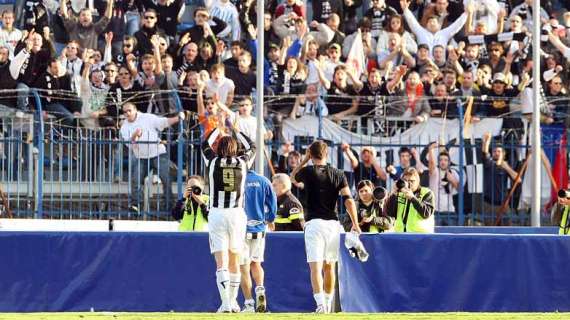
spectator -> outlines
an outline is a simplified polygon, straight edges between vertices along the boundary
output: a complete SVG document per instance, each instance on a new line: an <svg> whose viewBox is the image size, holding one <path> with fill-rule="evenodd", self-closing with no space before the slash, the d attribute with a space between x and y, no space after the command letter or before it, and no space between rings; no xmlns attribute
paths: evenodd
<svg viewBox="0 0 570 320"><path fill-rule="evenodd" d="M126 118L122 125L120 130L121 138L125 141L130 141L129 148L133 156L130 167L134 178L131 181L130 204L129 210L134 213L138 213L141 203L142 197L142 186L144 183L144 179L149 173L147 170L151 169L156 171L161 179L165 198L165 202L168 210L172 199L172 188L171 183L173 176L170 169L175 165L168 158L165 146L160 143L160 132L169 127L177 123L181 119L179 115L170 118L166 118L138 111L135 105L131 103L125 103L122 108Z"/></svg>
<svg viewBox="0 0 570 320"><path fill-rule="evenodd" d="M250 97L246 96L246 97L241 98L238 104L239 108L238 115L236 118L236 125L240 132L247 136L252 140L256 140L256 134L258 131L257 122L257 118L251 115L253 106L252 101ZM263 126L260 130L265 140L270 140L272 137L272 132L268 130Z"/></svg>
<svg viewBox="0 0 570 320"><path fill-rule="evenodd" d="M429 119L429 115L431 111L428 103L424 96L424 87L417 72L411 72L408 76L408 78L405 83L404 96L403 100L400 104L399 116L400 115L405 118L412 118L414 122L419 123L427 121Z"/></svg>
<svg viewBox="0 0 570 320"><path fill-rule="evenodd" d="M13 92L9 92L16 89L17 83L10 71L10 64L11 62L9 58L10 52L9 48L6 46L0 46L0 108L4 109L9 108L14 108L16 105L16 101L13 97Z"/></svg>
<svg viewBox="0 0 570 320"><path fill-rule="evenodd" d="M499 17L503 19L506 15L501 8L497 0L465 0L464 3L470 2L476 9L473 12L473 17L471 20L471 24L468 28L476 28L477 25L484 26L486 32L482 34L494 34L498 33L499 29L499 25L498 21Z"/></svg>
<svg viewBox="0 0 570 320"><path fill-rule="evenodd" d="M386 169L386 171L392 179L392 180L396 181L401 178L403 172L408 168L412 167L412 155L415 161L415 166L416 171L420 174L425 170L422 164L420 159L419 154L415 148L410 149L406 147L401 147L398 152L399 158L399 166L394 166L393 164L389 164Z"/></svg>
<svg viewBox="0 0 570 320"><path fill-rule="evenodd" d="M401 5L404 11L404 16L412 31L416 36L418 44L426 44L431 52L431 51L435 45L441 45L446 47L449 41L455 34L459 32L467 20L468 15L472 14L474 9L473 5L469 4L467 7L467 12L463 14L449 26L443 29L439 23L437 17L433 16L428 18L426 28L422 27L418 22L416 18L408 8L410 3L409 0L402 0Z"/></svg>
<svg viewBox="0 0 570 320"><path fill-rule="evenodd" d="M376 150L372 147L361 147L360 159L357 158L352 151L350 145L346 143L342 143L341 148L349 159L354 172L354 181L357 186L361 181L366 180L371 181L376 186L380 186L385 187L388 176L378 162Z"/></svg>
<svg viewBox="0 0 570 320"><path fill-rule="evenodd" d="M96 128L100 126L107 126L112 124L107 121L106 115L107 113L105 105L108 94L109 86L104 81L104 72L99 69L92 70L91 66L94 61L92 57L93 51L91 50L85 50L84 57L84 68L82 72L82 76L79 84L79 88L81 93L80 97L82 105L81 111L82 123L86 128Z"/></svg>
<svg viewBox="0 0 570 320"><path fill-rule="evenodd" d="M190 28L182 33L180 38L182 39L186 38L194 43L200 47L204 39L208 39L209 42L209 36L217 36L226 29L227 25L223 20L215 16L212 16L210 21L210 14L207 8L203 7L197 7L194 12L194 25ZM216 44L215 41L211 43L211 47L215 47Z"/></svg>
<svg viewBox="0 0 570 320"><path fill-rule="evenodd" d="M387 198L385 206L386 214L395 219L394 230L398 232L423 233L434 233L434 227L435 223L434 214L434 196L432 191L428 188L420 186L420 179L418 171L414 168L407 168L403 173L401 179L406 182L403 188L396 187Z"/></svg>
<svg viewBox="0 0 570 320"><path fill-rule="evenodd" d="M411 54L407 50L405 41L401 38L399 34L395 33L390 33L388 37L388 46L386 50L382 50L378 52L378 63L381 69L385 69L389 63L394 66L398 66L402 64L405 64L412 69L415 65L415 61Z"/></svg>
<svg viewBox="0 0 570 320"><path fill-rule="evenodd" d="M134 36L136 39L136 51L138 55L151 54L153 53L153 45L150 40L155 36L157 36L163 33L163 30L159 29L157 23L157 12L153 9L146 9L143 14L143 23L141 29L134 34Z"/></svg>
<svg viewBox="0 0 570 320"><path fill-rule="evenodd" d="M356 202L358 222L362 231L370 233L377 233L392 230L394 226L394 218L386 215L383 206L384 208L385 197L382 199L376 199L373 193L377 187L369 180L362 180L357 185L357 193L358 197ZM342 223L346 231L350 231L350 223L345 215L342 220Z"/></svg>
<svg viewBox="0 0 570 320"><path fill-rule="evenodd" d="M307 115L319 116L323 117L328 115L328 109L323 99L319 96L317 84L311 84L307 86L307 87L304 95L298 96L296 100L293 108L289 116L293 119Z"/></svg>
<svg viewBox="0 0 570 320"><path fill-rule="evenodd" d="M202 137L208 136L215 128L222 127L226 124L226 118L232 125L235 121L235 114L230 110L219 100L219 96L215 95L212 97L207 97L204 103L204 92L206 85L203 81L199 80L197 86L197 104L199 121L202 127Z"/></svg>
<svg viewBox="0 0 570 320"><path fill-rule="evenodd" d="M228 79L232 80L235 85L235 89L234 94L240 96L250 96L256 87L256 75L251 69L252 57L250 53L245 50L240 56L238 60L238 68L234 69L230 68L228 70Z"/></svg>
<svg viewBox="0 0 570 320"><path fill-rule="evenodd" d="M487 131L483 136L482 146L484 170L487 173L484 177L482 212L486 218L484 222L487 226L493 224L497 214L498 214L503 203L507 199L509 180L515 181L517 174L505 160L505 152L502 146L495 146L492 151L492 155L488 154L491 141L491 134ZM509 204L508 211L511 208Z"/></svg>
<svg viewBox="0 0 570 320"><path fill-rule="evenodd" d="M390 16L397 14L396 10L391 7L386 5L385 0L371 0L372 4L371 8L367 10L364 14L371 22L371 33L372 37L378 41L382 31L387 23Z"/></svg>
<svg viewBox="0 0 570 320"><path fill-rule="evenodd" d="M212 67L210 73L211 79L207 82L206 87L206 92L208 96L218 95L220 100L227 106L231 106L234 98L235 86L232 80L225 77L225 69L223 64L217 64Z"/></svg>
<svg viewBox="0 0 570 320"><path fill-rule="evenodd" d="M15 21L14 13L10 10L4 10L2 13L2 26L0 29L0 46L6 46L9 50L10 55L9 58L12 59L14 55L14 53L16 46L22 39L23 35L22 31L14 27L14 19Z"/></svg>
<svg viewBox="0 0 570 320"><path fill-rule="evenodd" d="M118 70L118 81L110 87L107 105L106 109L106 113L109 118L110 123L107 125L117 128L119 123L119 117L122 113L122 105L127 102L134 104L138 110L142 109L141 100L138 96L139 92L143 90L139 83L134 81L132 71L128 67L123 65ZM130 64L134 64L134 56L131 55L128 59L130 59Z"/></svg>
<svg viewBox="0 0 570 320"><path fill-rule="evenodd" d="M550 105L550 110L552 110L554 114L554 121L557 123L569 124L568 118L569 112L568 106L565 101L568 93L565 88L561 77L562 76L556 75L548 82L547 89L545 93L547 100Z"/></svg>
<svg viewBox="0 0 570 320"><path fill-rule="evenodd" d="M343 13L343 4L341 0L316 0L312 2L313 16L313 20L314 20L320 23L324 23L332 14L336 14L340 17L344 16Z"/></svg>
<svg viewBox="0 0 570 320"><path fill-rule="evenodd" d="M358 24L359 24L358 19L358 12L363 3L362 4L362 0L344 0L343 3L343 10L344 16L342 22L341 20L342 30L345 34L350 34L356 31Z"/></svg>
<svg viewBox="0 0 570 320"><path fill-rule="evenodd" d="M436 16L439 24L442 28L446 28L450 23L454 21L453 17L451 17L449 11L448 13L448 8L449 4L448 0L436 0L426 5L421 16L420 24L423 26L426 26L428 22L428 17Z"/></svg>
<svg viewBox="0 0 570 320"><path fill-rule="evenodd" d="M362 89L363 85L354 74L353 70L347 70L346 66L340 65L335 68L333 79L331 83L324 87L328 87L328 97L326 103L330 113L336 121L342 120L343 117L353 114L357 111L358 105L358 99L354 96ZM348 76L351 79L353 84L348 84Z"/></svg>
<svg viewBox="0 0 570 320"><path fill-rule="evenodd" d="M63 19L65 28L69 34L70 39L77 41L82 48L87 49L97 49L98 45L98 37L106 28L112 16L113 10L114 0L108 0L105 15L97 22L93 24L93 21L91 9L87 8L81 9L78 19L69 15L69 11L67 9L67 0L61 0L60 5L60 13Z"/></svg>
<svg viewBox="0 0 570 320"><path fill-rule="evenodd" d="M118 75L118 66L113 62L111 62L106 64L103 70L105 75L104 79L105 85L106 83L109 87L110 86L114 85L117 81Z"/></svg>
<svg viewBox="0 0 570 320"><path fill-rule="evenodd" d="M524 0L524 2L517 6L513 8L510 14L509 19L515 16L521 16L523 23L527 30L533 30L532 4L532 0ZM540 18L543 23L549 19L548 13L541 7L540 10Z"/></svg>
<svg viewBox="0 0 570 320"><path fill-rule="evenodd" d="M181 46L181 50L179 51L177 56L174 60L174 67L179 78L181 78L182 74L191 71L199 71L197 65L198 50L198 46L194 42L190 42Z"/></svg>
<svg viewBox="0 0 570 320"><path fill-rule="evenodd" d="M48 39L45 48L42 36L32 30L18 44L16 47L14 59L10 62L10 72L13 78L18 81L17 90L18 88L17 108L24 111L29 109L27 97L29 92L29 88L33 86L34 82L46 71L48 64L54 53L53 47Z"/></svg>
<svg viewBox="0 0 570 320"><path fill-rule="evenodd" d="M216 17L225 22L227 26L225 30L216 35L217 37L227 42L240 40L241 34L241 27L239 23L239 14L235 5L228 0L209 0L205 1L206 8L208 8L211 16Z"/></svg>
<svg viewBox="0 0 570 320"><path fill-rule="evenodd" d="M368 47L371 51L366 57L375 59L376 53L376 49L378 45L376 40L371 35L371 21L365 17L360 20L358 24L358 30L346 36L342 45L342 57L346 59L348 57L350 50L353 46L354 40L360 31L362 38L363 43L365 46L365 51Z"/></svg>
<svg viewBox="0 0 570 320"><path fill-rule="evenodd" d="M437 117L450 119L457 118L457 109L455 105L455 101L451 100L445 84L441 82L435 85L435 93L432 98L429 99L429 103L431 111L430 114L431 117Z"/></svg>
<svg viewBox="0 0 570 320"><path fill-rule="evenodd" d="M208 218L209 210L208 205L209 196L204 194L205 186L205 182L203 176L195 175L189 177L183 194L183 198L178 200L171 212L172 217L176 220L180 221L178 231L208 231Z"/></svg>
<svg viewBox="0 0 570 320"><path fill-rule="evenodd" d="M504 115L510 112L510 102L514 97L518 96L521 91L525 87L529 80L528 74L523 75L523 82L516 88L508 88L505 75L501 73L497 73L493 78L492 89L485 92L491 100L485 104L486 107L483 112L486 116L495 117Z"/></svg>
<svg viewBox="0 0 570 320"><path fill-rule="evenodd" d="M431 143L428 148L429 187L434 195L436 225L457 225L457 214L454 207L453 196L456 195L459 188L459 175L457 171L451 167L450 157L448 152L444 150L440 150L437 160L437 165L434 153L439 144Z"/></svg>
<svg viewBox="0 0 570 320"><path fill-rule="evenodd" d="M156 2L151 0L140 0L145 8L149 8L155 10L158 16L157 25L159 29L164 30L165 34L168 36L170 41L173 41L176 36L177 31L177 27L184 12L185 6L185 0L157 0Z"/></svg>
<svg viewBox="0 0 570 320"><path fill-rule="evenodd" d="M300 202L291 191L292 184L288 175L283 173L278 173L272 177L272 185L277 197L277 213L275 221L275 231L303 231L304 225L304 210L302 205Z"/></svg>
<svg viewBox="0 0 570 320"><path fill-rule="evenodd" d="M412 35L407 31L404 30L404 24L402 16L394 14L389 17L385 28L379 32L378 40L376 49L377 55L383 50L388 49L389 45L389 40L390 34L394 33L398 34L401 38L402 42L405 46L405 50L412 55L416 54L418 50L418 47L413 35Z"/></svg>
<svg viewBox="0 0 570 320"><path fill-rule="evenodd" d="M53 58L48 62L48 66L44 74L38 77L34 85L35 88L42 89L42 97L41 97L43 109L62 121L60 122L69 128L76 127L75 117L80 115L79 110L71 106L69 100L65 98L65 92L71 91L71 79L70 75L66 74L65 70L60 64L58 60Z"/></svg>
<svg viewBox="0 0 570 320"><path fill-rule="evenodd" d="M280 16L285 14L285 15L289 14L293 12L299 17L305 18L305 7L303 3L301 1L297 0L285 0L284 2L277 6L274 16L275 19L279 18Z"/></svg>

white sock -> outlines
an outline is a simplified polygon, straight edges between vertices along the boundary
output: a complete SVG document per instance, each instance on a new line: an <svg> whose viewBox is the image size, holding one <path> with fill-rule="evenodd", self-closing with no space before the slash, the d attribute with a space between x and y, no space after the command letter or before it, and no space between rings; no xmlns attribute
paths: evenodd
<svg viewBox="0 0 570 320"><path fill-rule="evenodd" d="M313 294L315 302L316 302L317 307L322 306L326 306L325 304L325 300L324 293L320 292L322 293L317 293Z"/></svg>
<svg viewBox="0 0 570 320"><path fill-rule="evenodd" d="M258 296L262 293L265 293L265 289L264 286L256 286L255 290L256 296Z"/></svg>
<svg viewBox="0 0 570 320"><path fill-rule="evenodd" d="M218 269L216 272L216 277L217 285L219 292L221 300L223 306L229 306L230 272L226 269L221 268L223 269Z"/></svg>
<svg viewBox="0 0 570 320"><path fill-rule="evenodd" d="M332 312L332 303L334 295L334 293L330 293L332 294L325 293L324 296L325 303L327 310L329 313Z"/></svg>
<svg viewBox="0 0 570 320"><path fill-rule="evenodd" d="M248 299L244 301L244 305L246 306L249 305L255 305L255 300L253 299Z"/></svg>
<svg viewBox="0 0 570 320"><path fill-rule="evenodd" d="M230 281L229 292L230 302L232 303L237 300L238 295L241 281L241 274L239 273L230 273L229 276Z"/></svg>

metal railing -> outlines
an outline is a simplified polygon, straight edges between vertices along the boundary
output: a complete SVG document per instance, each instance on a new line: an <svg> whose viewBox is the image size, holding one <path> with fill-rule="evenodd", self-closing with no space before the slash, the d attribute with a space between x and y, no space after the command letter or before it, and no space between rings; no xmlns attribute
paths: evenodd
<svg viewBox="0 0 570 320"><path fill-rule="evenodd" d="M172 179L168 186L155 176L164 168L164 164L138 159L129 151L128 142L121 139L117 128L65 128L56 117L44 115L42 105L42 92L31 90L36 107L33 115L22 115L10 110L0 113L2 132L0 139L0 185L6 196L14 217L27 218L31 217L61 219L73 218L88 219L116 218L125 219L170 219L168 209L182 193L186 177L194 174L203 175L204 169L200 154L201 133L195 113L176 126L165 130L160 141L167 151L167 157L177 170L170 172ZM398 165L398 150L402 147L415 147L422 157L416 165L426 167L425 149L430 142L443 142L452 157L452 167L456 169L460 182L453 199L455 209L438 219L441 224L464 225L493 224L497 217L496 212L484 212L483 208L497 210L497 203L492 195L503 195L509 190L495 190L495 184L489 184L491 190L482 190L486 178L498 172L485 172L480 153L481 145L480 136L466 140L463 134L463 120L440 120L439 129L428 134L413 136L409 134L418 128L413 119L393 116L364 115L345 117L336 124L320 115L309 127L298 132L292 137L284 137L288 120L276 124L276 138L268 144L272 164L276 166L282 144L290 140L297 151L301 151L316 138L328 140L332 148L330 162L346 170L348 178L354 176L354 170L345 164L347 160L340 149L340 142L350 143L357 155L363 146L373 146L377 152L376 158L384 170L391 164ZM500 130L494 133L505 140L501 144L508 153L508 162L517 171L527 155L528 144L519 136L513 137L509 130ZM502 224L528 225L526 209L519 209L520 198L516 191ZM184 109L177 92L169 91L178 112ZM483 181L470 181L469 167L476 167ZM545 143L544 150L549 154L559 149L555 142ZM155 171L143 180L137 182L135 168L140 168L144 174ZM377 133L374 121L382 121L389 130ZM170 188L174 197L168 199L163 198L165 188ZM281 97L267 97L266 103L272 104ZM144 136L138 144L156 144L156 141L145 141ZM330 128L335 128L337 136L330 136ZM128 209L134 205L140 209L137 213ZM425 182L429 184L429 174L424 173ZM390 189L394 179L385 182ZM460 107L458 119L464 119ZM266 119L272 119L276 113L272 113ZM307 120L305 115L298 122ZM512 187L512 180L505 188ZM141 196L133 197L139 191Z"/></svg>

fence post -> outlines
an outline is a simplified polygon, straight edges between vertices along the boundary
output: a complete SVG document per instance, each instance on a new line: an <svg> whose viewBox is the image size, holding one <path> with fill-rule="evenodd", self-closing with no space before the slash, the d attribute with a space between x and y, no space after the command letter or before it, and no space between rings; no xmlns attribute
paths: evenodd
<svg viewBox="0 0 570 320"><path fill-rule="evenodd" d="M40 97L36 89L31 89L31 92L35 99L36 111L35 111L38 118L38 130L34 130L34 134L38 133L36 139L38 149L36 178L37 180L36 199L35 212L36 210L35 218L40 219L43 217L43 177L44 155L44 132L43 111Z"/></svg>
<svg viewBox="0 0 570 320"><path fill-rule="evenodd" d="M183 121L179 121L178 124L177 154L177 200L182 198L183 190L182 172L184 165L183 153L184 143L184 133L183 135L184 126ZM177 91L173 90L172 92L174 96L176 109L179 114L182 110L182 106L180 98ZM171 199L172 202L176 199Z"/></svg>
<svg viewBox="0 0 570 320"><path fill-rule="evenodd" d="M464 173L465 175L464 166L464 135L463 137L464 124L463 126L464 120L463 108L458 99L459 123L459 170L459 179L458 202L458 225L463 226L465 221L464 204Z"/></svg>

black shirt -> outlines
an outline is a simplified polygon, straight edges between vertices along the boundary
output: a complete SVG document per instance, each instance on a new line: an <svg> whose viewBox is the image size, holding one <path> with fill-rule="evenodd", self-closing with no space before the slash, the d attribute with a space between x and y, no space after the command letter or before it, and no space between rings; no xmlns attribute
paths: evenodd
<svg viewBox="0 0 570 320"><path fill-rule="evenodd" d="M305 216L307 222L313 219L334 220L338 220L336 209L336 204L340 190L348 186L347 178L342 171L327 164L328 165L315 165L302 168L295 176L296 181L304 183L304 189L306 193L307 201L307 211Z"/></svg>
<svg viewBox="0 0 570 320"><path fill-rule="evenodd" d="M277 215L281 218L287 218L292 215L299 214L303 215L303 207L298 199L297 199L290 191L282 195L277 198L278 209L277 210ZM295 219L288 223L275 223L275 231L303 231L302 226L300 221L304 219L301 218L299 219Z"/></svg>
<svg viewBox="0 0 570 320"><path fill-rule="evenodd" d="M362 180L370 180L376 186L380 186L385 187L386 183L377 175L376 171L372 165L366 167L363 162L359 162L357 166L354 169L354 174L355 186Z"/></svg>
<svg viewBox="0 0 570 320"><path fill-rule="evenodd" d="M352 85L347 84L344 88L337 87L333 81L329 90L328 91L328 95L326 103L327 106L331 115L347 110L352 107L353 100L358 93L357 92Z"/></svg>
<svg viewBox="0 0 570 320"><path fill-rule="evenodd" d="M227 77L233 81L235 85L235 90L234 94L237 96L243 96L250 95L256 86L256 74L251 71L251 70L247 73L242 73L239 69L235 69L231 68L233 69L228 69Z"/></svg>

